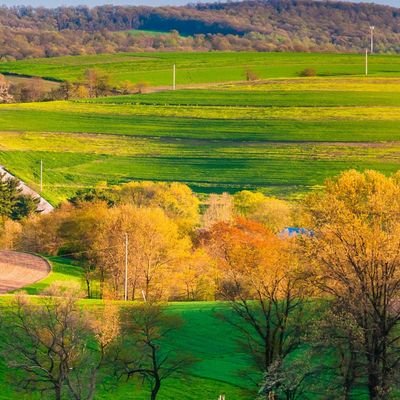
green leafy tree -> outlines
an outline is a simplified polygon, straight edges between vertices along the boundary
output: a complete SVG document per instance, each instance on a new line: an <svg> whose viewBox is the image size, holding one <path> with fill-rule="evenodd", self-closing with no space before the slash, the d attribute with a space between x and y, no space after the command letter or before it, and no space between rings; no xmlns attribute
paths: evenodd
<svg viewBox="0 0 400 400"><path fill-rule="evenodd" d="M20 220L36 212L38 208L39 198L35 198L30 196L24 195L20 195L17 199L13 208L11 216L11 219L16 220Z"/></svg>
<svg viewBox="0 0 400 400"><path fill-rule="evenodd" d="M114 206L118 200L118 196L116 192L112 190L108 189L98 188L88 188L90 189L85 189L77 191L75 195L67 200L75 205L86 202L94 202L101 201L107 203L108 206Z"/></svg>
<svg viewBox="0 0 400 400"><path fill-rule="evenodd" d="M8 179L4 173L0 175L0 216L4 219L9 217L13 214L13 209L21 192L18 181L15 179Z"/></svg>
<svg viewBox="0 0 400 400"><path fill-rule="evenodd" d="M7 178L4 173L0 175L0 217L3 223L7 219L19 220L28 216L37 210L37 206L40 199L22 194L22 189L18 180L14 178Z"/></svg>

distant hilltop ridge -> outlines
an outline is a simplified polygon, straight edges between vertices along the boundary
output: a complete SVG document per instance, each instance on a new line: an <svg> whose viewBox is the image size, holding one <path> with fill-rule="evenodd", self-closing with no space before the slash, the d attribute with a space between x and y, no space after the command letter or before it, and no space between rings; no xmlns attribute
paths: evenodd
<svg viewBox="0 0 400 400"><path fill-rule="evenodd" d="M236 2L200 4L175 7L121 6L108 5L91 8L83 6L75 7L61 7L52 9L25 7L0 7L0 59L5 60L73 54L90 54L102 52L153 50L195 50L199 51L216 50L295 51L361 51L368 46L369 25L375 25L375 49L379 52L400 52L400 8L373 4L332 1L297 0L259 0ZM146 33L134 35L134 30L153 31L148 40L140 40ZM157 39L154 31L161 32Z"/></svg>

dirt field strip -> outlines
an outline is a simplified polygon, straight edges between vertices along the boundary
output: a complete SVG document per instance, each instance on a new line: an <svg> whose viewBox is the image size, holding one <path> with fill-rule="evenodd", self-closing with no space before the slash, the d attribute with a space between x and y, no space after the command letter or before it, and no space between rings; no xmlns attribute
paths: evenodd
<svg viewBox="0 0 400 400"><path fill-rule="evenodd" d="M39 257L33 255L11 251L0 251L0 294L3 294L13 290L18 289L45 278L49 273L51 269L50 264L45 260Z"/></svg>

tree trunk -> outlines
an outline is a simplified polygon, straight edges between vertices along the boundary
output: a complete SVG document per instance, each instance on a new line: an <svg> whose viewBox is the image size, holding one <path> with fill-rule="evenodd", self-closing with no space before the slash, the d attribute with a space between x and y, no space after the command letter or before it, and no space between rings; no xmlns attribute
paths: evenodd
<svg viewBox="0 0 400 400"><path fill-rule="evenodd" d="M157 396L161 386L161 383L160 379L156 376L154 385L151 392L151 400L156 400Z"/></svg>
<svg viewBox="0 0 400 400"><path fill-rule="evenodd" d="M387 400L387 395L382 385L382 379L381 375L379 371L379 367L374 360L369 367L368 376L368 386L369 396L370 400Z"/></svg>
<svg viewBox="0 0 400 400"><path fill-rule="evenodd" d="M92 298L91 291L90 279L87 275L85 278L86 281L87 295L89 299Z"/></svg>
<svg viewBox="0 0 400 400"><path fill-rule="evenodd" d="M57 385L57 387L56 385L54 389L55 391L55 400L61 400L61 387Z"/></svg>

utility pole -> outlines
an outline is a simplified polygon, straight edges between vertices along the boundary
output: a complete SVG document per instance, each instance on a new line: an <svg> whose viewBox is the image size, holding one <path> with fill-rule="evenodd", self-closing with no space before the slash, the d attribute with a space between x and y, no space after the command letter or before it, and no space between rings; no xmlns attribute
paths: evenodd
<svg viewBox="0 0 400 400"><path fill-rule="evenodd" d="M366 49L365 52L365 75L368 76L368 49Z"/></svg>
<svg viewBox="0 0 400 400"><path fill-rule="evenodd" d="M43 188L43 160L41 160L40 163L40 194L42 194Z"/></svg>
<svg viewBox="0 0 400 400"><path fill-rule="evenodd" d="M128 233L125 233L125 273L124 292L124 300L127 301L128 299L128 244L129 242Z"/></svg>
<svg viewBox="0 0 400 400"><path fill-rule="evenodd" d="M375 26L370 26L370 53L373 54L374 52L374 32Z"/></svg>
<svg viewBox="0 0 400 400"><path fill-rule="evenodd" d="M173 67L173 89L175 92L176 88L176 64L174 64Z"/></svg>

